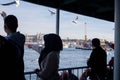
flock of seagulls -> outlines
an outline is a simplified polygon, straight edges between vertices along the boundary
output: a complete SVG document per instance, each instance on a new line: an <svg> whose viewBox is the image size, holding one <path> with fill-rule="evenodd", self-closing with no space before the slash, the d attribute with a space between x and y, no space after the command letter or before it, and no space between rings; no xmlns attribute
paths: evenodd
<svg viewBox="0 0 120 80"><path fill-rule="evenodd" d="M14 1L7 3L0 4L0 5L4 6L8 6L11 5L16 4L17 8L19 6L20 2L20 0L14 0ZM76 17L72 22L76 24L77 24L78 18L78 16L76 16ZM48 9L48 10L51 14L52 15L57 14L55 12Z"/></svg>
<svg viewBox="0 0 120 80"><path fill-rule="evenodd" d="M72 22L76 24L77 24L78 18L78 16L76 16L76 17ZM57 14L55 12L48 9L48 10L51 14L52 15Z"/></svg>

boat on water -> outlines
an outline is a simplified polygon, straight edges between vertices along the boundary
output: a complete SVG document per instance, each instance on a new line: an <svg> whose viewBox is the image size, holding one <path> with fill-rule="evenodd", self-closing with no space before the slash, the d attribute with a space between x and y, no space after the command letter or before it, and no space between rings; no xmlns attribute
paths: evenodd
<svg viewBox="0 0 120 80"><path fill-rule="evenodd" d="M74 48L77 49L88 50L92 50L92 46L91 43L83 43L80 45L78 45Z"/></svg>
<svg viewBox="0 0 120 80"><path fill-rule="evenodd" d="M88 50L92 50L92 48L86 47L74 47L77 49Z"/></svg>
<svg viewBox="0 0 120 80"><path fill-rule="evenodd" d="M92 50L92 47L90 46L76 46L75 49L79 49L86 50Z"/></svg>
<svg viewBox="0 0 120 80"><path fill-rule="evenodd" d="M75 47L71 44L67 44L63 45L63 48L73 48Z"/></svg>

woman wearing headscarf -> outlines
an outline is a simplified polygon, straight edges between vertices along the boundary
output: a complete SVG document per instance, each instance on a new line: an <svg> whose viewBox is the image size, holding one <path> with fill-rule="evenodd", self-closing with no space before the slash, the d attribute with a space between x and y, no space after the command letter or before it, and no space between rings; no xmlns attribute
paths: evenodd
<svg viewBox="0 0 120 80"><path fill-rule="evenodd" d="M59 66L60 52L63 48L62 40L61 40L60 36L59 36L56 34L50 33L52 34L48 34L44 35L44 47L42 51L40 52L40 56L38 61L40 68L40 70L37 70L36 68L36 72L40 79L41 80L59 80L59 76L58 71Z"/></svg>

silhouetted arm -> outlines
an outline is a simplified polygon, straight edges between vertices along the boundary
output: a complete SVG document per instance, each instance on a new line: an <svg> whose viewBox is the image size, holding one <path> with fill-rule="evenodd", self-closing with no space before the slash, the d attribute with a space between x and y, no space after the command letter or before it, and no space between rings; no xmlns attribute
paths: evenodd
<svg viewBox="0 0 120 80"><path fill-rule="evenodd" d="M0 13L3 18L3 19L8 15L3 11Z"/></svg>
<svg viewBox="0 0 120 80"><path fill-rule="evenodd" d="M41 51L43 48L43 47L38 45L34 45L33 44L32 49L38 52L39 53L41 53Z"/></svg>

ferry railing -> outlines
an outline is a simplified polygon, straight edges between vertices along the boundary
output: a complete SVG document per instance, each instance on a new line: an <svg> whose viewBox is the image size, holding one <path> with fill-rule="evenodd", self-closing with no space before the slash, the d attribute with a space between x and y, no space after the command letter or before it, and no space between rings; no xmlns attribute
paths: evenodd
<svg viewBox="0 0 120 80"><path fill-rule="evenodd" d="M62 68L58 70L59 72L59 73L61 80L66 80L64 79L70 80L70 78L74 77L75 79L75 77L79 79L80 79L80 77L87 68L88 70L88 67L86 66L81 66L83 67L78 67L66 68ZM35 72L33 71L29 71L24 73L26 78L26 80L39 80L39 78Z"/></svg>

